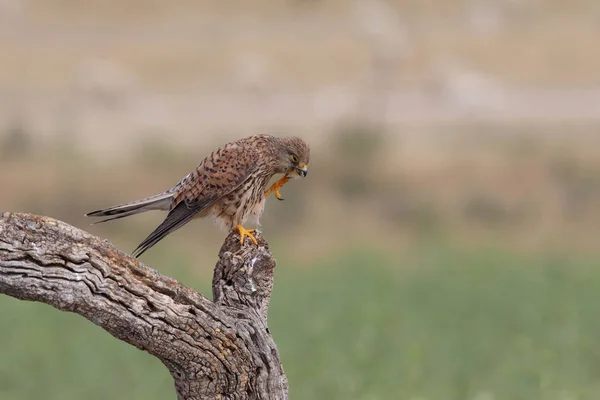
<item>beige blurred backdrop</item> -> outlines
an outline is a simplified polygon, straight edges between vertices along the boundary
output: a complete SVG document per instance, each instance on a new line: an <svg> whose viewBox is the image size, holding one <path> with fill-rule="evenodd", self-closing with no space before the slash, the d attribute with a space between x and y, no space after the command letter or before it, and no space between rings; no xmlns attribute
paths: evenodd
<svg viewBox="0 0 600 400"><path fill-rule="evenodd" d="M492 241L525 250L559 246L594 251L600 224L600 3L590 0L452 0L448 1L400 0L190 1L6 0L0 1L0 121L1 183L0 209L51 215L106 237L128 252L162 217L153 214L91 228L82 216L87 211L147 196L172 186L213 148L229 140L256 133L303 136L314 148L308 179L285 186L283 204L271 199L262 223L271 240L279 240L299 256L312 256L348 245L403 246L428 238L446 238L470 246L481 241ZM216 248L224 235L215 235L210 223L202 221L165 240L191 255L196 251L185 243L207 240L206 250Z"/></svg>
<svg viewBox="0 0 600 400"><path fill-rule="evenodd" d="M268 320L290 381L290 398L303 400L600 399L597 306L600 301L600 8L599 0L265 0L243 1L219 0L0 0L0 211L29 212L58 218L106 239L128 253L165 218L156 212L92 226L84 213L158 193L173 186L218 145L256 133L303 136L312 147L308 177L283 187L283 203L269 197L262 221L264 234L278 263ZM0 399L163 399L173 397L173 380L156 359L121 342L79 316L0 295ZM194 221L163 240L140 258L146 264L209 296L212 269L225 234L208 221Z"/></svg>

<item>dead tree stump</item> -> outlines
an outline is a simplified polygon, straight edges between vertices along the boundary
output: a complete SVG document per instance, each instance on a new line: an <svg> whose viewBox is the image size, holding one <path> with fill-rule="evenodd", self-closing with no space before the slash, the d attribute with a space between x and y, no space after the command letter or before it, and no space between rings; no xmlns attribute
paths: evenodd
<svg viewBox="0 0 600 400"><path fill-rule="evenodd" d="M28 214L6 213L0 215L0 293L24 300L43 302L60 310L77 313L109 332L113 336L159 358L173 376L178 400L224 399L260 399L279 400L288 398L288 383L281 364L277 348L267 327L267 312L273 284L275 262L265 240L258 234L259 246L240 246L238 233L232 233L224 240L214 272L213 291L214 302L171 278L164 276L114 247L108 242L60 221Z"/></svg>

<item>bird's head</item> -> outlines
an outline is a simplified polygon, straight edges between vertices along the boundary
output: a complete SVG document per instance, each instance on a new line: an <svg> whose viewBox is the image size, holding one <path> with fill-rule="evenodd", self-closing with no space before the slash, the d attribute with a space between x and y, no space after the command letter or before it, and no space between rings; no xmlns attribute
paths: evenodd
<svg viewBox="0 0 600 400"><path fill-rule="evenodd" d="M310 149L307 143L302 139L295 137L287 137L281 139L278 155L278 172L286 174L289 178L306 177L308 171L308 167L310 156Z"/></svg>

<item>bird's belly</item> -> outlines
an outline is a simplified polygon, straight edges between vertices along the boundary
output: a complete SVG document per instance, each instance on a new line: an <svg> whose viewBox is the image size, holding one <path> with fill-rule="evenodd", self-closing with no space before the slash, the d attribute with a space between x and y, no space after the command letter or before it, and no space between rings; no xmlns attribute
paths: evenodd
<svg viewBox="0 0 600 400"><path fill-rule="evenodd" d="M210 207L209 207L196 214L193 218L193 219L197 219L206 217L207 215L211 214L212 210L211 211Z"/></svg>
<svg viewBox="0 0 600 400"><path fill-rule="evenodd" d="M266 198L263 196L261 200L255 203L250 209L250 211L246 218L250 224L257 226L260 226L260 217L261 217L264 210L264 207Z"/></svg>
<svg viewBox="0 0 600 400"><path fill-rule="evenodd" d="M240 190L227 196L211 207L211 211L217 222L221 224L224 228L230 229L238 225L243 225L248 222L254 225L260 225L259 221L264 209L265 201L264 190L261 185L256 187L253 186L245 190Z"/></svg>

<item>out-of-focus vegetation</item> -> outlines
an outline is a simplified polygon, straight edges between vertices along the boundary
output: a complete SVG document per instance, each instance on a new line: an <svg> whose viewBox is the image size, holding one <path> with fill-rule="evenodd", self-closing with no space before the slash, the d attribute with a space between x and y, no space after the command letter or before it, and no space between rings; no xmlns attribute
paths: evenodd
<svg viewBox="0 0 600 400"><path fill-rule="evenodd" d="M404 134L362 124L350 125L343 123L313 147L309 178L288 184L284 189L286 202L270 200L262 224L273 240L282 240L282 245L299 256L314 254L306 250L320 248L317 253L359 243L378 243L384 246L408 246L416 241L445 238L460 243L473 245L493 241L524 250L542 250L555 247L594 253L600 217L600 136L593 134L600 124L574 124L566 126L498 126L474 123L420 130L418 134ZM184 151L170 145L166 138L150 136L127 158L105 163L89 157L82 152L60 146L42 151L32 146L33 139L27 131L14 129L8 133L2 149L7 155L2 162L2 207L6 210L34 212L59 218L86 229L90 220L83 217L84 213L95 209L140 198L170 188L220 142ZM157 212L90 228L92 232L112 238L120 245L133 247L163 216ZM212 223L198 222L168 238L185 248L188 241L208 240L215 249L222 235L215 238Z"/></svg>
<svg viewBox="0 0 600 400"><path fill-rule="evenodd" d="M309 177L283 187L284 203L270 198L261 223L278 263L269 320L289 376L292 399L537 399L566 400L599 398L596 307L600 280L600 90L600 26L595 18L599 6L589 1L443 1L401 0L254 2L202 1L156 2L125 1L3 0L0 6L0 211L30 212L55 217L110 240L123 251L130 251L165 217L157 212L93 226L83 213L166 190L192 169L209 151L229 140L256 133L303 136L312 146ZM158 362L109 336L82 318L0 296L0 400L95 398L161 399L172 397L172 379ZM196 221L168 237L144 255L142 261L209 295L212 268L223 237L209 221Z"/></svg>
<svg viewBox="0 0 600 400"><path fill-rule="evenodd" d="M463 251L452 250L445 246L421 246L406 253L400 259L367 250L356 251L311 264L309 269L285 257L280 258L270 314L270 327L278 344L291 387L291 399L428 399L432 400L485 398L498 399L594 399L599 397L597 337L600 333L596 304L599 300L600 272L596 261L556 252L538 256L522 255L491 248ZM0 398L8 400L43 398L52 400L124 398L145 400L173 398L172 380L165 368L152 357L118 341L78 316L59 312L46 306L0 297L2 356L0 360ZM182 279L184 283L209 293L210 274ZM189 262L170 269L165 263L165 272L180 276L180 270L194 268Z"/></svg>

